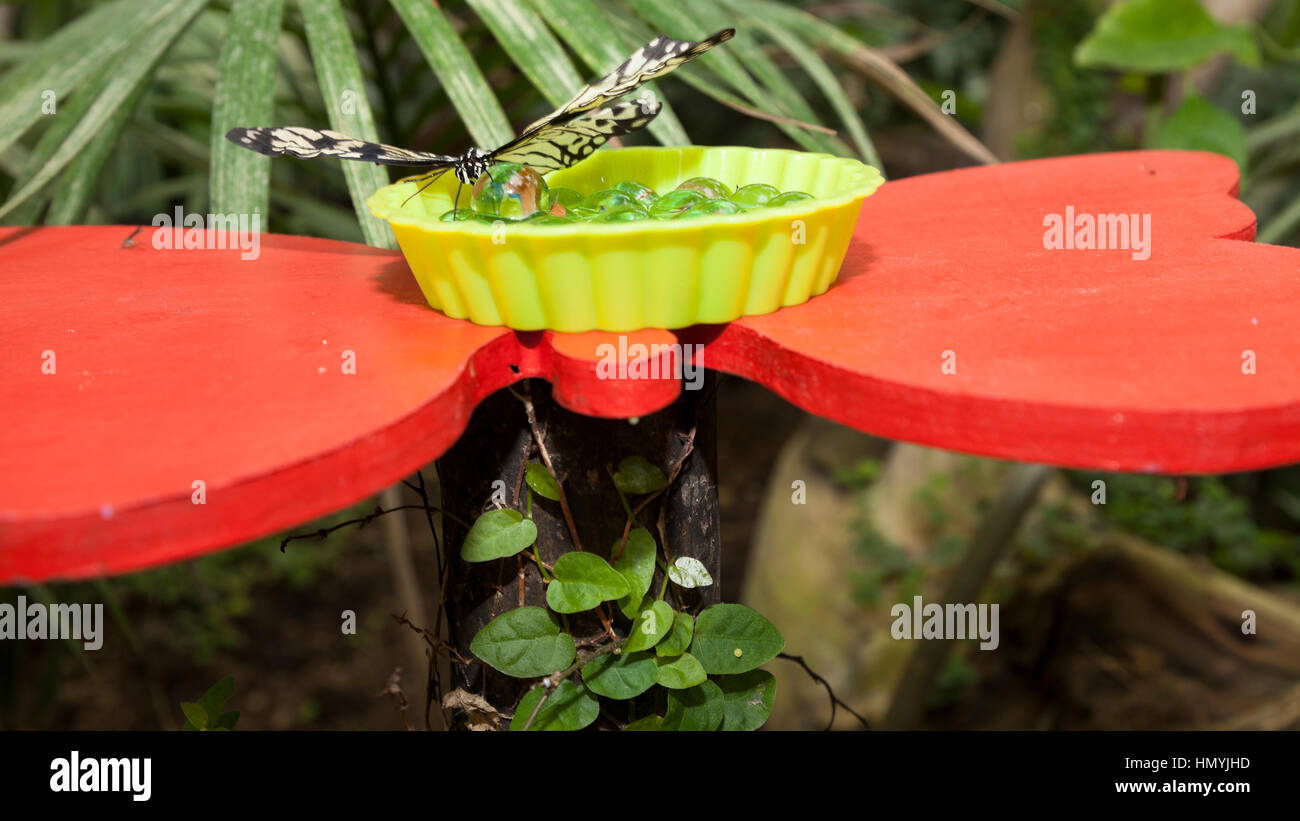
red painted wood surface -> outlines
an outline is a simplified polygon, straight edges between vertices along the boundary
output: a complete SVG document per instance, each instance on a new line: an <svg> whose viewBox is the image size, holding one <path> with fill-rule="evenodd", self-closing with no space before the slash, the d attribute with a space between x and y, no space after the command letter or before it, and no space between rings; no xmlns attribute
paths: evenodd
<svg viewBox="0 0 1300 821"><path fill-rule="evenodd" d="M0 230L0 582L104 574L178 560L275 532L364 498L438 456L457 438L480 398L525 376L550 379L562 404L587 414L641 416L670 403L681 389L675 380L598 379L597 348L617 335L518 333L448 319L426 307L400 255L346 243L264 234L258 260L242 262L238 251L170 251L151 248L149 227L124 249L130 226ZM958 171L891 182L867 200L839 281L828 293L803 305L717 327L634 333L628 341L701 343L696 361L761 383L809 411L883 436L972 453L1082 467L1161 472L1223 472L1300 461L1300 250L1252 244L1255 217L1235 199L1237 168L1219 156L1181 152L1145 152L1056 159ZM1151 257L1138 261L1126 250L1045 250L1045 214L1151 214ZM1257 373L1242 373L1247 349L1255 354ZM193 504L195 481L204 482L205 504ZM942 372L945 350L955 357L956 373ZM356 374L343 373L343 356L355 354ZM55 374L42 373L48 350L54 353Z"/></svg>

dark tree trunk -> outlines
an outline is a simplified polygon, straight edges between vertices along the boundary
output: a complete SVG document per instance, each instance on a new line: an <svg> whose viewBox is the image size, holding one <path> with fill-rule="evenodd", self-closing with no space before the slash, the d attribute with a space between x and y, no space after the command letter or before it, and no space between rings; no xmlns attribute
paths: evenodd
<svg viewBox="0 0 1300 821"><path fill-rule="evenodd" d="M623 458L640 454L671 476L674 464L682 467L667 491L637 515L637 524L649 530L668 557L691 556L701 561L715 580L713 586L687 591L670 584L672 594L693 611L718 601L721 551L716 486L715 377L709 374L699 391L686 391L672 406L636 421L600 419L567 411L552 400L549 384L537 379L515 385L513 390L531 398L548 453L563 485L583 550L608 558L623 535L626 518L610 474ZM491 506L494 482L504 481L506 505L526 512L524 469L529 461L540 462L522 400L503 389L479 404L465 433L438 463L444 510L469 524ZM535 564L520 557L482 563L467 563L458 556L467 530L448 517L445 521L448 562L446 606L450 642L468 659L470 641L483 626L502 612L525 605L545 606L545 590ZM481 695L500 712L510 713L530 682L511 679L482 664L453 665L450 689L459 688ZM559 503L534 495L532 513L539 532L537 544L542 561L549 565L575 545ZM598 635L604 628L595 616L568 619L576 639ZM624 635L628 622L612 603L606 603L617 633ZM657 570L652 592L658 591L663 575ZM633 509L645 497L630 497Z"/></svg>

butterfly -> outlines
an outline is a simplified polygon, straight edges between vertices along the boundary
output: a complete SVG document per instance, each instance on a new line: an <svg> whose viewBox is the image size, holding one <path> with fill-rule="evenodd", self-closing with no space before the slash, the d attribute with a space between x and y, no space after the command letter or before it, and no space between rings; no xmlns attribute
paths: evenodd
<svg viewBox="0 0 1300 821"><path fill-rule="evenodd" d="M679 41L661 34L642 47L605 77L582 88L564 105L527 126L516 138L489 152L473 146L459 156L417 151L357 139L334 131L297 127L234 128L225 136L235 144L268 156L286 155L301 158L329 157L396 166L427 167L428 171L402 180L430 184L451 169L458 181L457 203L461 185L471 185L496 162L513 162L527 165L543 173L568 167L590 155L612 137L632 133L646 126L660 112L661 104L646 96L632 102L612 102L651 80L664 75L734 36L734 29L725 29L699 42Z"/></svg>

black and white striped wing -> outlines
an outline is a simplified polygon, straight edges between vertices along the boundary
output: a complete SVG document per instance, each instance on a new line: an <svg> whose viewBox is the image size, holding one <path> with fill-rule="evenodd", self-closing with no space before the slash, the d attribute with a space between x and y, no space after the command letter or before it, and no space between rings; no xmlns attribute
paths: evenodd
<svg viewBox="0 0 1300 821"><path fill-rule="evenodd" d="M227 133L226 138L238 145L268 156L286 155L301 158L331 157L386 165L419 167L450 166L456 161L455 157L433 153L413 151L389 145L364 141L337 132L300 127L263 127L259 128L236 128Z"/></svg>
<svg viewBox="0 0 1300 821"><path fill-rule="evenodd" d="M512 162L525 164L543 173L567 167L585 158L613 137L631 133L644 127L657 116L662 107L660 103L647 100L637 100L617 103L591 112L562 124L548 124L522 135L491 154L489 158L491 162Z"/></svg>
<svg viewBox="0 0 1300 821"><path fill-rule="evenodd" d="M645 83L670 72L689 60L730 39L734 34L734 29L725 29L700 42L680 41L661 34L639 49L608 75L584 87L567 103L555 111L529 125L521 134L525 136L550 124L569 122L584 112L592 110L629 93Z"/></svg>

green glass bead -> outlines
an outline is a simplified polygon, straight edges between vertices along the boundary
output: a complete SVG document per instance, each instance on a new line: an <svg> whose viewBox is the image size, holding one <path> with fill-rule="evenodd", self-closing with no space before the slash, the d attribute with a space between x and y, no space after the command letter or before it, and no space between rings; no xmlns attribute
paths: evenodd
<svg viewBox="0 0 1300 821"><path fill-rule="evenodd" d="M692 207L681 213L677 218L681 219L719 215L731 215L742 213L744 209L728 199L709 199Z"/></svg>
<svg viewBox="0 0 1300 821"><path fill-rule="evenodd" d="M487 225L494 225L499 222L504 223L517 221L515 220L508 220L500 216L480 213L476 213L474 219L479 223Z"/></svg>
<svg viewBox="0 0 1300 821"><path fill-rule="evenodd" d="M632 205L636 204L636 200L626 193L612 188L598 191L586 197L579 206L579 210L585 209L595 213L619 207Z"/></svg>
<svg viewBox="0 0 1300 821"><path fill-rule="evenodd" d="M570 209L579 205L584 198L582 194L575 189L562 186L558 186L550 189L551 199L552 203L558 202L566 208L564 209Z"/></svg>
<svg viewBox="0 0 1300 821"><path fill-rule="evenodd" d="M535 215L529 217L526 221L531 225L557 225L572 224L575 220L565 217L556 216L543 212L538 211Z"/></svg>
<svg viewBox="0 0 1300 821"><path fill-rule="evenodd" d="M439 221L446 222L472 220L476 216L472 209L466 208L449 210L440 216Z"/></svg>
<svg viewBox="0 0 1300 821"><path fill-rule="evenodd" d="M703 195L695 191L685 190L676 190L659 197L650 209L652 216L660 218L671 218L691 207L707 200Z"/></svg>
<svg viewBox="0 0 1300 821"><path fill-rule="evenodd" d="M478 214L506 220L519 220L533 213L550 207L550 196L546 182L535 169L515 163L499 163L480 176L473 186L471 202L473 210Z"/></svg>
<svg viewBox="0 0 1300 821"><path fill-rule="evenodd" d="M678 185L676 190L682 190L695 191L710 199L730 197L731 192L730 188L719 180L702 176L689 179Z"/></svg>
<svg viewBox="0 0 1300 821"><path fill-rule="evenodd" d="M650 207L658 198L656 192L650 187L638 182L632 181L625 181L617 183L611 187L612 190L621 191L647 207Z"/></svg>
<svg viewBox="0 0 1300 821"><path fill-rule="evenodd" d="M795 203L813 199L812 195L803 192L795 191L788 191L780 194L774 197L767 202L766 207L779 207Z"/></svg>
<svg viewBox="0 0 1300 821"><path fill-rule="evenodd" d="M755 183L739 187L730 197L731 201L746 208L765 206L771 199L780 195L781 191L774 186L763 183Z"/></svg>
<svg viewBox="0 0 1300 821"><path fill-rule="evenodd" d="M608 209L592 216L591 222L607 223L643 220L651 218L648 210L638 204L623 206Z"/></svg>

